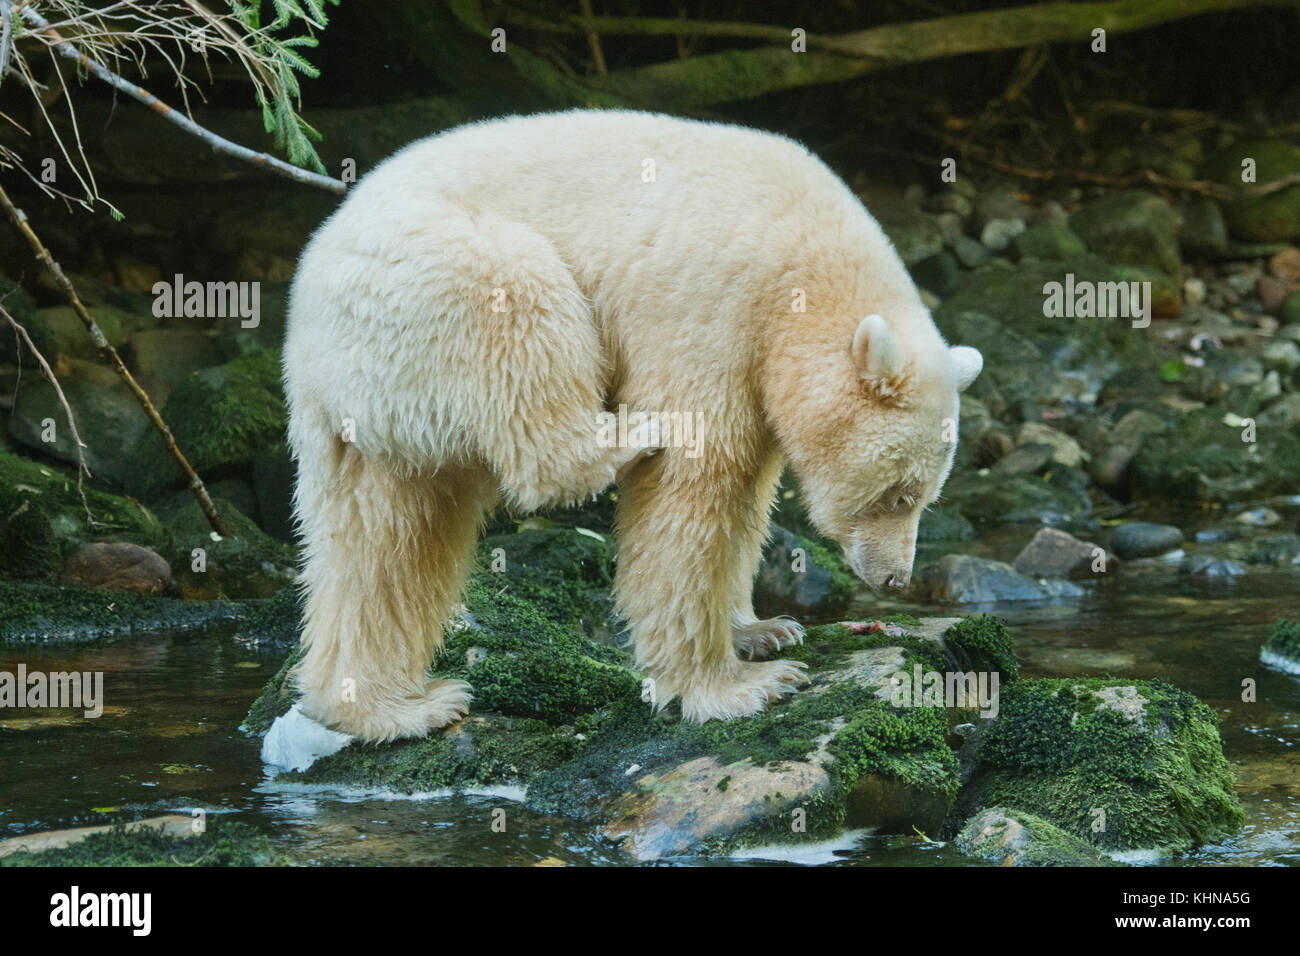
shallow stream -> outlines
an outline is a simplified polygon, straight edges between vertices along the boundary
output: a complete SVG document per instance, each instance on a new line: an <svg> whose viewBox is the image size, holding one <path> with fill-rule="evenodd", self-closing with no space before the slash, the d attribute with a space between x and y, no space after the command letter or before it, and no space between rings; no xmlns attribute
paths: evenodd
<svg viewBox="0 0 1300 956"><path fill-rule="evenodd" d="M530 813L509 794L402 797L273 786L259 759L259 742L237 730L250 704L280 663L232 641L228 629L196 634L161 635L94 647L0 649L0 669L104 671L105 715L93 720L69 711L9 711L0 717L0 837L204 808L263 826L286 854L303 864L502 865L621 863L620 853L570 821ZM1034 606L1003 604L995 610L1009 621L1025 676L1163 677L1205 700L1221 716L1224 745L1247 817L1238 838L1163 862L1174 865L1300 865L1300 678L1270 670L1259 662L1259 648L1275 618L1300 614L1300 570L1252 570L1231 584L1208 585L1180 576L1170 562L1130 566L1080 600ZM804 848L799 861L848 865L973 865L952 847L920 837L857 833L832 846ZM865 592L846 617L876 617L897 611L951 616L953 609L905 603L882 605ZM1257 681L1257 701L1242 703L1242 680ZM995 538L977 549L1005 558ZM491 826L498 808L506 813L504 833ZM755 862L690 858L691 863Z"/></svg>

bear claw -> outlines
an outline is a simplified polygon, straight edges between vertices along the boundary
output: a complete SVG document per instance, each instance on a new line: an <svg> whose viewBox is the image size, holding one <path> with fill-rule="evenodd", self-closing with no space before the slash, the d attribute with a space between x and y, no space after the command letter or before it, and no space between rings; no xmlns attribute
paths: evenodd
<svg viewBox="0 0 1300 956"><path fill-rule="evenodd" d="M792 618L781 617L733 627L733 644L739 656L748 660L762 660L789 647L802 644L805 631L803 626Z"/></svg>

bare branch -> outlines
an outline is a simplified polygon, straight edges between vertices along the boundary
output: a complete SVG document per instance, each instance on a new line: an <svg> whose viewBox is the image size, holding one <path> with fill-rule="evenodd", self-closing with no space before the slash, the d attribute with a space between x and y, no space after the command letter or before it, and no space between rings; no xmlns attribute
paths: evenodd
<svg viewBox="0 0 1300 956"><path fill-rule="evenodd" d="M71 59L92 75L146 105L167 121L209 144L215 151L268 170L291 180L339 194L345 194L347 187L342 181L294 166L264 152L257 152L223 138L200 125L182 113L173 109L153 94L97 63L64 38L43 18L29 7L19 11L25 21L33 28L49 37L53 49L66 58ZM9 0L0 0L0 5L6 5Z"/></svg>
<svg viewBox="0 0 1300 956"><path fill-rule="evenodd" d="M0 304L0 316L7 320L32 354L55 391L58 401L62 405L72 437L77 456L77 488L89 525L94 526L98 524L90 508L83 486L83 477L91 475L84 456L85 444L81 439L76 426L73 411L52 369L45 358L33 342L25 328Z"/></svg>

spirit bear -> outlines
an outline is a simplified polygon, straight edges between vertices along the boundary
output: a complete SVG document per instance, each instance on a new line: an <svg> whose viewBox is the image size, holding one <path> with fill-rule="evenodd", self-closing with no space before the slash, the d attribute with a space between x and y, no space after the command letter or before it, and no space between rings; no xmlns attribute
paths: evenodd
<svg viewBox="0 0 1300 956"><path fill-rule="evenodd" d="M295 506L305 551L305 655L296 673L306 715L368 742L423 735L464 716L472 695L468 684L426 674L470 568L482 518L500 499L520 513L588 498L618 479L616 604L629 623L637 668L652 680L657 706L677 698L687 721L754 715L805 681L800 662L762 659L802 638L791 619L756 620L750 596L780 472L787 461L798 475L811 522L842 546L852 570L870 586L902 588L909 583L920 511L937 497L954 458L959 396L983 365L977 350L946 345L891 243L851 191L819 160L790 139L750 129L629 111L575 111L480 122L412 143L365 176L307 245L293 283L284 359L290 446L298 464ZM702 425L695 448L616 446L600 422L619 409L681 415Z"/></svg>

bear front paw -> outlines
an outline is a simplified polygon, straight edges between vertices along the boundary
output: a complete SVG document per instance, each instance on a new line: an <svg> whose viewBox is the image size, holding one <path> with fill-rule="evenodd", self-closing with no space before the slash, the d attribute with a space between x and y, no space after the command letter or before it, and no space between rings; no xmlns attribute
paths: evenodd
<svg viewBox="0 0 1300 956"><path fill-rule="evenodd" d="M733 645L741 658L748 660L763 660L784 649L803 643L805 629L800 623L789 617L782 617L734 626L732 632Z"/></svg>
<svg viewBox="0 0 1300 956"><path fill-rule="evenodd" d="M701 681L680 695L683 718L688 721L703 722L712 719L726 720L755 714L792 693L800 686L809 682L803 662L786 660L754 662L736 660L733 667L710 680Z"/></svg>

